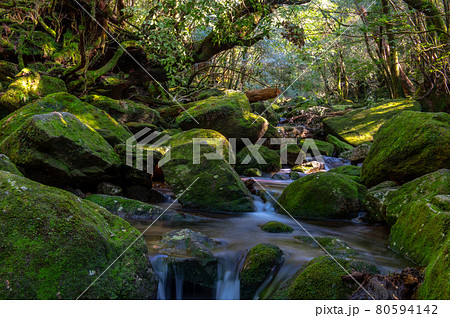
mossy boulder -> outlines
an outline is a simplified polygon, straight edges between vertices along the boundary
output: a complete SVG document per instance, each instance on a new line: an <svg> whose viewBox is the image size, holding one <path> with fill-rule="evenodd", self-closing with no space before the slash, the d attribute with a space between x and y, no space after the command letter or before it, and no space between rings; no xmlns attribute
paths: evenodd
<svg viewBox="0 0 450 318"><path fill-rule="evenodd" d="M388 121L379 129L369 154L364 161L362 172L362 181L369 187L388 180L395 181L401 184L442 168L450 168L450 123L450 114L444 113L426 113L407 111Z"/></svg>
<svg viewBox="0 0 450 318"><path fill-rule="evenodd" d="M424 280L420 286L417 293L419 299L434 300L448 300L450 297L450 270L450 239L447 239L442 247L431 259L428 265L425 269L425 275Z"/></svg>
<svg viewBox="0 0 450 318"><path fill-rule="evenodd" d="M417 101L406 99L400 99L396 100L387 100L379 103L371 107L351 111L341 116L327 118L323 121L325 130L352 145L357 146L363 143L372 141L379 128L388 120L406 110L421 111L421 106Z"/></svg>
<svg viewBox="0 0 450 318"><path fill-rule="evenodd" d="M350 299L353 293L359 288L355 281L343 281L342 277L354 271L377 272L377 269L370 263L353 261L340 258L333 259L327 256L323 256L314 259L306 264L274 294L273 299L298 300L346 300Z"/></svg>
<svg viewBox="0 0 450 318"><path fill-rule="evenodd" d="M170 140L169 144L171 148L170 152L166 153L162 159L166 161L161 167L166 180L176 195L184 194L179 197L179 202L188 208L192 208L205 209L209 211L220 211L243 212L253 211L253 203L251 194L242 181L239 176L225 159L217 157L214 159L207 159L204 154L216 154L221 149L216 146L226 144L226 140L219 138L214 140L199 144L199 153L194 156L193 143L193 136L200 138L203 136L206 138L211 135L211 130L197 130L194 135L188 132L182 134Z"/></svg>
<svg viewBox="0 0 450 318"><path fill-rule="evenodd" d="M171 209L167 210L157 206L119 196L106 195L100 194L93 194L86 197L86 199L99 205L108 210L108 211L125 219L151 220L172 221L177 221L188 222L201 220L201 218L189 214L181 213Z"/></svg>
<svg viewBox="0 0 450 318"><path fill-rule="evenodd" d="M11 62L3 60L0 60L0 84L4 87L8 87L14 80L15 74L19 73L18 72L18 66L15 64Z"/></svg>
<svg viewBox="0 0 450 318"><path fill-rule="evenodd" d="M21 72L17 74L14 82L9 85L8 89L0 99L0 104L11 112L15 111L21 107L34 100L47 95L59 92L68 92L65 83L60 79L40 74L34 70L25 68Z"/></svg>
<svg viewBox="0 0 450 318"><path fill-rule="evenodd" d="M292 169L293 172L303 173L306 174L310 174L318 172L325 169L325 165L321 162L317 161L310 161L294 166Z"/></svg>
<svg viewBox="0 0 450 318"><path fill-rule="evenodd" d="M332 135L328 135L326 139L327 142L333 144L334 146L334 152L338 154L340 154L348 151L353 149L354 147L351 145L343 141Z"/></svg>
<svg viewBox="0 0 450 318"><path fill-rule="evenodd" d="M241 299L252 299L258 289L265 281L272 274L280 267L284 260L284 253L279 247L269 244L258 244L249 251L244 261L244 264L240 273L240 290Z"/></svg>
<svg viewBox="0 0 450 318"><path fill-rule="evenodd" d="M331 255L336 257L349 258L353 257L358 254L355 250L350 247L347 243L335 237L331 236L315 236L314 239L309 236L296 236L295 238L303 244L307 245L311 247L324 249Z"/></svg>
<svg viewBox="0 0 450 318"><path fill-rule="evenodd" d="M111 144L125 143L128 138L133 136L105 112L89 104L82 102L74 96L64 92L49 95L25 106L6 117L0 121L0 143L17 129L29 118L35 115L53 112L67 112L74 115L84 124L95 130Z"/></svg>
<svg viewBox="0 0 450 318"><path fill-rule="evenodd" d="M262 177L262 171L260 169L254 168L247 168L249 169L245 169L243 173L244 176L253 177Z"/></svg>
<svg viewBox="0 0 450 318"><path fill-rule="evenodd" d="M23 176L23 174L19 171L15 165L6 155L2 154L0 154L0 171L5 171L19 176Z"/></svg>
<svg viewBox="0 0 450 318"><path fill-rule="evenodd" d="M381 184L376 186L369 189L364 199L363 204L363 209L365 213L363 220L370 223L375 222L386 222L386 216L385 201L388 194L393 191L396 191L398 188L396 183L391 181L386 181Z"/></svg>
<svg viewBox="0 0 450 318"><path fill-rule="evenodd" d="M360 183L361 181L361 167L356 166L352 165L346 165L331 169L328 172L340 174L346 176L356 182Z"/></svg>
<svg viewBox="0 0 450 318"><path fill-rule="evenodd" d="M278 115L274 110L271 104L269 104L262 102L256 102L258 103L254 103L250 104L252 112L261 116L265 118L271 125L276 126L279 122L280 119Z"/></svg>
<svg viewBox="0 0 450 318"><path fill-rule="evenodd" d="M92 202L85 201L65 191L49 187L7 172L0 172L0 229L2 234L0 240L0 279L3 283L0 289L0 299L76 299L101 273L106 272L83 294L82 299L145 299L154 298L156 294L156 281L149 266L145 242L140 236L140 232L132 227L128 223ZM127 249L126 253L120 254ZM111 268L105 271L112 264Z"/></svg>
<svg viewBox="0 0 450 318"><path fill-rule="evenodd" d="M25 176L48 185L60 186L81 186L94 185L108 177L116 174L121 163L113 148L93 129L85 125L72 114L54 112L49 114L37 115L28 118L22 125L0 144L0 152L4 153L18 166L23 170Z"/></svg>
<svg viewBox="0 0 450 318"><path fill-rule="evenodd" d="M271 233L289 233L293 231L293 228L287 225L277 221L270 221L260 226L261 230Z"/></svg>
<svg viewBox="0 0 450 318"><path fill-rule="evenodd" d="M301 139L299 143L299 147L305 152L309 152L309 150L314 151L313 148L321 154L330 157L333 155L334 151L334 145L331 143L320 140L314 139Z"/></svg>
<svg viewBox="0 0 450 318"><path fill-rule="evenodd" d="M364 143L350 150L340 153L339 157L350 160L353 163L360 163L364 161L364 160L368 155L371 147L371 143Z"/></svg>
<svg viewBox="0 0 450 318"><path fill-rule="evenodd" d="M366 188L362 185L355 182L344 176L338 174L326 172L321 172L315 174L306 176L290 184L283 192L278 201L283 208L277 207L279 213L286 214L285 208L293 217L309 219L348 219L357 215L361 210L362 201L366 193Z"/></svg>
<svg viewBox="0 0 450 318"><path fill-rule="evenodd" d="M440 200L441 196L446 196L450 195L450 170L445 169L441 169L405 184L400 187L395 191L389 193L385 200L386 219L388 224L392 225L390 236L390 242L391 248L417 263L424 265L428 264L430 260L443 245L448 238L448 225L450 221L450 210L448 205L444 201Z"/></svg>
<svg viewBox="0 0 450 318"><path fill-rule="evenodd" d="M144 105L130 100L117 100L107 97L99 95L90 95L85 98L86 102L98 108L103 110L116 120L118 122L122 124L131 123L142 123L155 125L159 125L162 121L161 117L159 112Z"/></svg>
<svg viewBox="0 0 450 318"><path fill-rule="evenodd" d="M251 142L255 142L263 136L267 129L269 124L266 119L258 115L251 113L250 105L246 96L242 92L228 91L225 96L213 97L187 105L189 108L176 119L176 123L184 130L196 128L212 129L222 134L227 138L237 138L238 144L243 145L240 138L249 138Z"/></svg>
<svg viewBox="0 0 450 318"><path fill-rule="evenodd" d="M217 242L203 233L193 231L189 229L170 231L162 236L159 246L159 251L169 256L164 261L171 272L176 272L182 275L184 281L197 285L210 288L214 287L217 280L217 271L218 259L212 254L211 250L216 246Z"/></svg>
<svg viewBox="0 0 450 318"><path fill-rule="evenodd" d="M257 151L263 160L264 161L259 162L251 152L248 147L244 148L237 154L236 159L236 163L235 168L238 173L243 173L247 169L251 168L255 168L259 169L264 172L276 172L281 170L281 158L278 152L263 146L262 146L257 149L254 147L254 151ZM254 146L249 146L250 147Z"/></svg>

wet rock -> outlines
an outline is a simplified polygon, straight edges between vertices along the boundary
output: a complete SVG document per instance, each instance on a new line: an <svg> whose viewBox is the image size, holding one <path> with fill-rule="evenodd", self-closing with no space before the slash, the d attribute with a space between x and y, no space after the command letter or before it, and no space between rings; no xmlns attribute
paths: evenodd
<svg viewBox="0 0 450 318"><path fill-rule="evenodd" d="M342 175L326 172L320 172L315 174L304 177L290 184L283 192L278 201L284 209L277 207L279 213L285 214L284 210L285 208L292 216L307 219L349 219L356 216L361 209L362 201L366 193L366 188Z"/></svg>
<svg viewBox="0 0 450 318"><path fill-rule="evenodd" d="M19 176L23 176L23 174L19 171L15 165L6 155L2 154L0 154L0 171L3 171L18 175Z"/></svg>
<svg viewBox="0 0 450 318"><path fill-rule="evenodd" d="M270 221L260 226L261 230L271 233L289 233L293 231L293 228L280 222L276 221Z"/></svg>
<svg viewBox="0 0 450 318"><path fill-rule="evenodd" d="M296 180L297 180L307 175L307 174L294 171L291 171L289 174L290 179L295 181Z"/></svg>
<svg viewBox="0 0 450 318"><path fill-rule="evenodd" d="M249 251L245 259L243 267L240 273L240 281L241 299L251 299L254 297L257 290L265 281L272 274L280 267L284 260L284 253L279 247L269 244L258 244Z"/></svg>
<svg viewBox="0 0 450 318"><path fill-rule="evenodd" d="M262 171L260 169L256 168L248 168L244 170L243 174L244 176L253 177L262 177Z"/></svg>
<svg viewBox="0 0 450 318"><path fill-rule="evenodd" d="M277 151L269 149L263 146L257 149L257 151L264 162L259 163L255 157L247 147L243 149L237 154L236 159L236 163L235 168L238 173L243 173L244 170L251 168L256 168L264 172L278 172L281 168L281 159L279 154Z"/></svg>
<svg viewBox="0 0 450 318"><path fill-rule="evenodd" d="M318 172L325 169L324 165L322 162L316 161L310 161L299 165L297 165L292 168L292 171L306 174L310 174Z"/></svg>
<svg viewBox="0 0 450 318"><path fill-rule="evenodd" d="M177 230L167 233L162 236L160 247L160 251L169 256L166 261L171 271L177 270L179 274L183 277L183 280L196 285L213 288L217 278L217 269L218 261L216 257L211 253L211 249L217 244L213 239L199 232L195 232L189 229Z"/></svg>
<svg viewBox="0 0 450 318"><path fill-rule="evenodd" d="M163 194L162 194L156 190L151 188L151 187L140 185L132 185L130 186L126 186L125 189L125 196L131 199L132 199L144 202L153 203L161 203L166 201L166 199Z"/></svg>
<svg viewBox="0 0 450 318"><path fill-rule="evenodd" d="M232 91L227 91L225 96L212 97L207 99L189 104L186 112L182 112L176 120L177 124L184 130L196 128L212 129L222 134L227 138L238 138L238 144L242 146L241 138L248 138L253 143L263 136L267 129L269 124L266 119L258 115L251 113L250 105L246 96L242 92Z"/></svg>
<svg viewBox="0 0 450 318"><path fill-rule="evenodd" d="M326 250L330 255L337 257L349 258L353 257L359 253L354 250L345 242L335 237L329 236L315 236L314 239L309 236L296 236L295 238L303 244L305 244L315 248L322 248Z"/></svg>
<svg viewBox="0 0 450 318"><path fill-rule="evenodd" d="M324 125L326 131L333 134L351 145L356 146L366 142L371 142L378 130L386 121L407 110L411 110L420 111L420 104L416 101L405 99L399 99L397 100L386 100L375 105L375 106L362 109L358 109L347 113L342 116L327 118L323 121Z"/></svg>
<svg viewBox="0 0 450 318"><path fill-rule="evenodd" d="M52 112L67 112L72 114L78 118L81 122L99 133L109 143L113 145L121 143L125 143L127 139L132 135L127 131L105 112L91 105L82 102L74 96L64 92L60 93L52 94L24 106L12 114L4 118L0 122L0 143L21 126L26 120L35 115L44 114Z"/></svg>
<svg viewBox="0 0 450 318"><path fill-rule="evenodd" d="M167 210L160 207L149 204L139 201L117 196L97 194L86 196L86 199L95 203L103 207L112 213L126 219L151 220L160 220L182 222L197 222L203 220L203 218L184 213L179 212L171 209Z"/></svg>
<svg viewBox="0 0 450 318"><path fill-rule="evenodd" d="M2 96L0 99L0 105L12 112L32 101L50 94L61 92L68 92L65 83L60 79L44 75L41 75L37 72L31 69L26 68L17 74L13 83L9 85L8 90Z"/></svg>
<svg viewBox="0 0 450 318"><path fill-rule="evenodd" d="M293 166L301 164L305 161L306 158L306 154L296 145L292 144L286 146L281 149L281 157L286 156L287 162L288 165Z"/></svg>
<svg viewBox="0 0 450 318"><path fill-rule="evenodd" d="M379 129L369 154L364 163L362 173L363 182L370 187L385 181L390 180L395 181L401 184L442 168L450 168L450 146L450 114L442 113L424 113L418 112L406 111L387 122Z"/></svg>
<svg viewBox="0 0 450 318"><path fill-rule="evenodd" d="M289 180L291 179L290 174L284 173L277 173L272 176L272 179L277 180Z"/></svg>
<svg viewBox="0 0 450 318"><path fill-rule="evenodd" d="M365 262L353 261L340 258L333 259L327 256L323 256L314 259L306 264L274 294L273 299L298 300L343 300L350 299L353 294L358 288L358 284L352 280L343 280L342 277L355 271L362 272L377 273L378 269L372 264Z"/></svg>
<svg viewBox="0 0 450 318"><path fill-rule="evenodd" d="M31 116L22 125L0 144L0 151L7 155L19 167L23 170L25 176L48 185L63 187L68 186L95 186L100 180L104 180L117 174L121 162L111 146L95 131L85 125L73 115L68 113L53 113Z"/></svg>
<svg viewBox="0 0 450 318"><path fill-rule="evenodd" d="M350 150L341 153L339 157L350 160L353 164L360 163L368 156L371 147L371 143L364 143Z"/></svg>
<svg viewBox="0 0 450 318"><path fill-rule="evenodd" d="M82 299L150 299L155 297L157 285L153 273L149 267L146 245L139 232L123 220L97 205L91 202L83 200L65 191L49 187L7 172L0 172L0 228L2 235L0 239L0 276L3 282L0 292L0 299L76 299L92 283L95 278L114 262L114 267L108 271L83 295ZM118 258L121 253L128 248L127 253Z"/></svg>

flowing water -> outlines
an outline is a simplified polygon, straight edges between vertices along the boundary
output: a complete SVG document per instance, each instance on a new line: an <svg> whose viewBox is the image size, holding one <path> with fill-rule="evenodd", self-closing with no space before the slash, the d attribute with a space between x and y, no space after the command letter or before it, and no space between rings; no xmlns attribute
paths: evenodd
<svg viewBox="0 0 450 318"><path fill-rule="evenodd" d="M285 215L277 214L271 203L263 203L260 197L255 197L256 212L242 213L209 213L202 211L186 211L207 218L206 221L193 224L181 224L159 221L144 233L152 264L159 279L158 299L200 299L204 298L227 299L239 299L239 272L246 252L254 246L260 243L270 243L276 245L282 249L285 255L285 261L276 274L265 282L258 292L256 298L266 299L286 280L290 277L306 262L316 257L326 255L322 250L301 244L295 237L302 235L323 236L334 236L344 241L351 247L358 252L357 259L363 260L376 264L383 274L404 269L413 264L388 249L389 229L383 226L371 225L348 221L298 221L301 227L296 221ZM167 268L164 264L165 256L159 255L156 246L164 233L184 228L189 228L194 231L201 232L217 240L222 244L212 252L219 258L217 283L213 296L206 296L199 291L191 292L187 286L183 286L183 277L177 273L169 275ZM265 178L256 179L263 188L277 196L292 181L276 180ZM279 221L294 228L293 233L268 233L260 230L259 226L269 221ZM129 220L131 224L143 232L152 222ZM173 204L172 209L183 209L179 204Z"/></svg>

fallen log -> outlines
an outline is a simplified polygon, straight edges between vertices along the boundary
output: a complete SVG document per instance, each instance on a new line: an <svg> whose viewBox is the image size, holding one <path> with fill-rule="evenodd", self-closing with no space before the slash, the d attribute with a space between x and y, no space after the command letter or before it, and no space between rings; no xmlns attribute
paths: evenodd
<svg viewBox="0 0 450 318"><path fill-rule="evenodd" d="M256 102L263 101L275 98L281 94L281 91L277 88L267 88L265 89L255 90L244 92L247 97L250 103L252 103Z"/></svg>

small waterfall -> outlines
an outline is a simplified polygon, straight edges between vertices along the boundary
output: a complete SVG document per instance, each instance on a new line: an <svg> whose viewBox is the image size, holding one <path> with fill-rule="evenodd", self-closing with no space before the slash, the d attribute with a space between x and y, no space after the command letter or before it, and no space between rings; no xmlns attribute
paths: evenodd
<svg viewBox="0 0 450 318"><path fill-rule="evenodd" d="M218 280L216 286L215 299L220 300L240 300L240 285L239 274L243 259L241 253L225 252L221 254L216 255L219 261L218 266Z"/></svg>
<svg viewBox="0 0 450 318"><path fill-rule="evenodd" d="M264 212L275 213L275 210L273 204L269 201L264 203L262 199L258 196L254 196L254 200L255 210L257 212Z"/></svg>
<svg viewBox="0 0 450 318"><path fill-rule="evenodd" d="M168 294L169 269L166 261L167 257L166 255L157 255L155 256L149 257L154 271L157 276L158 280L158 284L157 299L160 300L164 300L168 299L167 295Z"/></svg>
<svg viewBox="0 0 450 318"><path fill-rule="evenodd" d="M149 258L150 260L154 271L157 276L158 280L158 284L157 299L162 300L172 299L172 290L174 279L175 281L175 295L177 300L183 299L183 287L184 279L182 271L177 268L178 267L173 267L173 271L170 270L168 264L166 255L157 255Z"/></svg>

